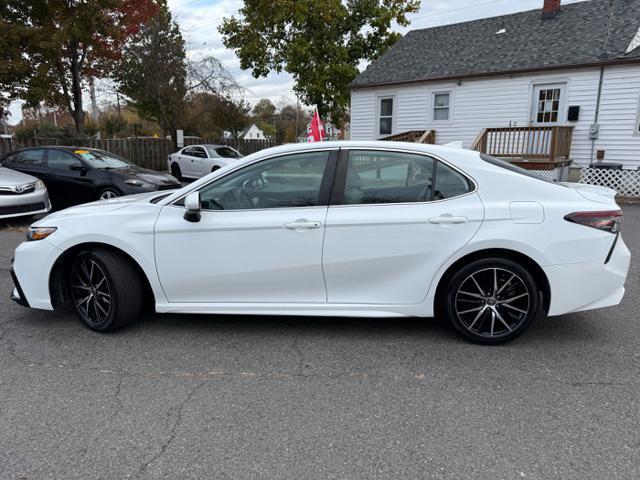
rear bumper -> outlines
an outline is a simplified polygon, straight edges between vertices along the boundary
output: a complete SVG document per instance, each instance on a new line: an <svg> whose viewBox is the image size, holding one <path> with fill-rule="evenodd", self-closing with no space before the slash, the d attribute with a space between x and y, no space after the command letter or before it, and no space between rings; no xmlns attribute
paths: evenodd
<svg viewBox="0 0 640 480"><path fill-rule="evenodd" d="M621 236L616 241L613 250L604 257L595 262L558 265L543 267L550 284L551 298L549 316L557 315L617 305L621 302L625 291L624 286L629 268L631 255Z"/></svg>

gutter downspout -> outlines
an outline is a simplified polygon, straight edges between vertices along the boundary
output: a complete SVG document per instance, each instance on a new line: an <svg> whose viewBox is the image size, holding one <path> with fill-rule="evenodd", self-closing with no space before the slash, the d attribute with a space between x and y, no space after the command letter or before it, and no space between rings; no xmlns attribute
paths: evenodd
<svg viewBox="0 0 640 480"><path fill-rule="evenodd" d="M611 28L611 24L613 15L614 0L609 0L607 28L604 41L602 56L605 60L607 56L607 51ZM600 69L599 83L598 88L596 106L594 118L594 124L598 123L602 92L604 72L604 65L602 65ZM593 159L596 139L594 138L592 141L590 156L590 166L593 162Z"/></svg>
<svg viewBox="0 0 640 480"><path fill-rule="evenodd" d="M601 100L602 95L603 81L605 67L604 65L600 67L599 83L598 86L596 105L594 117L594 124L598 123ZM592 139L591 141L590 162L590 166L593 162L594 152L596 139Z"/></svg>

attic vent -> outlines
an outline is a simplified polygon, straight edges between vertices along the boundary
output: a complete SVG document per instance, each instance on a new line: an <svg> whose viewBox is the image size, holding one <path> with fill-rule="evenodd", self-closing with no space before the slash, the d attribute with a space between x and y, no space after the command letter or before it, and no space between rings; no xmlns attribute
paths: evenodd
<svg viewBox="0 0 640 480"><path fill-rule="evenodd" d="M638 47L640 46L640 27L638 31L636 34L629 45L625 53L629 53L634 50Z"/></svg>

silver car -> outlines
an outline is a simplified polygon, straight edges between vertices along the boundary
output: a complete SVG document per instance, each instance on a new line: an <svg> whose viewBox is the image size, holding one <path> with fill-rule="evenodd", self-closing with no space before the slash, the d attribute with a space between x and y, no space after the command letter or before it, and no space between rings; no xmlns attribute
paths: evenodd
<svg viewBox="0 0 640 480"><path fill-rule="evenodd" d="M47 212L51 210L51 203L50 203L47 190L43 182L32 176L6 168L0 166L0 219L23 216L28 216Z"/></svg>

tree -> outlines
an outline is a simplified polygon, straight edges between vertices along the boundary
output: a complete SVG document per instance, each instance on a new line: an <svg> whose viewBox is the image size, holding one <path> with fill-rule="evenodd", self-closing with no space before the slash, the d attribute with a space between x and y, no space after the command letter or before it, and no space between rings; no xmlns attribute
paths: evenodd
<svg viewBox="0 0 640 480"><path fill-rule="evenodd" d="M158 13L149 20L124 48L124 53L114 76L119 91L130 99L130 105L143 117L158 122L164 134L173 133L183 122L185 96L187 92L187 68L184 41L177 24L173 20L165 2L159 5Z"/></svg>
<svg viewBox="0 0 640 480"><path fill-rule="evenodd" d="M267 137L272 137L276 136L276 129L274 125L276 120L276 106L268 99L263 98L259 100L253 108L252 113L252 121L264 132Z"/></svg>
<svg viewBox="0 0 640 480"><path fill-rule="evenodd" d="M115 138L117 134L120 134L126 131L128 124L126 120L120 116L116 114L112 113L104 114L100 119L100 124L101 128L104 132L107 138Z"/></svg>
<svg viewBox="0 0 640 480"><path fill-rule="evenodd" d="M43 103L62 106L71 114L74 120L76 133L84 135L83 89L90 78L99 78L109 72L114 61L118 59L123 45L158 9L156 0L4 0L0 6L0 90L8 92L10 99L23 99L28 106L35 107Z"/></svg>
<svg viewBox="0 0 640 480"><path fill-rule="evenodd" d="M118 91L129 99L129 106L136 110L141 117L158 122L164 134L173 134L179 128L191 133L209 136L215 134L221 135L224 128L222 116L228 115L232 123L247 121L240 104L231 100L232 96L244 92L219 60L211 56L192 59L186 59L185 43L178 26L166 5L163 1L158 12L125 47L124 54L115 74ZM239 115L239 119L231 119L232 111Z"/></svg>
<svg viewBox="0 0 640 480"><path fill-rule="evenodd" d="M294 104L295 105L284 105L280 110L276 119L277 139L283 143L289 143L296 142L298 136L306 136L306 127L309 120L309 115L301 107Z"/></svg>
<svg viewBox="0 0 640 480"><path fill-rule="evenodd" d="M293 76L295 83L294 90L307 105L317 105L322 114L329 113L333 122L338 124L349 103L349 84L357 75L359 62L375 60L399 38L400 34L389 30L393 21L404 27L410 24L406 14L418 11L420 4L419 0L299 0L245 0L239 17L225 18L219 29L226 47L234 50L240 59L241 68L250 69L255 78L267 76L271 71L287 71Z"/></svg>

